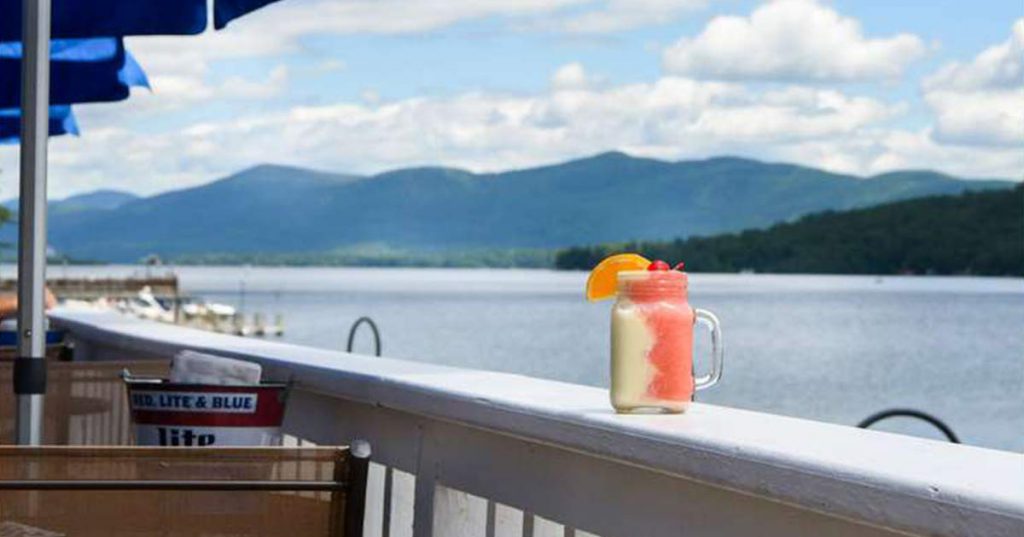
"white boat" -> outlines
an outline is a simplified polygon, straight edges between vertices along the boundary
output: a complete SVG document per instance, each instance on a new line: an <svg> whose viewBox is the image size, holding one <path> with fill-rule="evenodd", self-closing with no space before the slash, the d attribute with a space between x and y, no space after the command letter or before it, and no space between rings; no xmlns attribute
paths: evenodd
<svg viewBox="0 0 1024 537"><path fill-rule="evenodd" d="M182 314L188 319L201 317L206 318L218 319L224 321L230 321L236 313L236 309L232 306L224 304L212 302L208 302L195 299L190 299L182 302L180 306Z"/></svg>
<svg viewBox="0 0 1024 537"><path fill-rule="evenodd" d="M175 319L174 312L170 307L159 300L153 293L151 287L147 286L139 291L137 295L123 302L123 308L141 318L164 322L173 323Z"/></svg>

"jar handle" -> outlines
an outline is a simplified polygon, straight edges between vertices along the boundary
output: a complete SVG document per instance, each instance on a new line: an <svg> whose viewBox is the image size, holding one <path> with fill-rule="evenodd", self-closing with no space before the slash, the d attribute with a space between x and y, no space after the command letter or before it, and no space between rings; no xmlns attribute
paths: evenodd
<svg viewBox="0 0 1024 537"><path fill-rule="evenodd" d="M711 370L705 375L695 378L695 390L698 391L708 388L716 384L720 379L722 374L724 355L724 346L720 322L716 316L709 311L701 309L694 309L696 323L708 328L711 334L712 354Z"/></svg>

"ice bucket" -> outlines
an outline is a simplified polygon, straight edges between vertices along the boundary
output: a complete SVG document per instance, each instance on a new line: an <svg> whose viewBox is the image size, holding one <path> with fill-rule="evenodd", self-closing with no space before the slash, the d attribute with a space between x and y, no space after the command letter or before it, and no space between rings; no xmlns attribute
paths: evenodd
<svg viewBox="0 0 1024 537"><path fill-rule="evenodd" d="M149 446L268 446L280 444L281 431L288 391L287 383L263 382L253 385L215 385L172 383L165 379L134 377L126 372L124 376L131 413L135 444Z"/></svg>

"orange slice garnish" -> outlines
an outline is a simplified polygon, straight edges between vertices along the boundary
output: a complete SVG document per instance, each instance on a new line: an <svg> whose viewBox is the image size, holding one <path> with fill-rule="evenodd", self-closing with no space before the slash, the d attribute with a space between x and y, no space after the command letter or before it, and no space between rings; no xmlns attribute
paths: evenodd
<svg viewBox="0 0 1024 537"><path fill-rule="evenodd" d="M651 262L647 259L637 254L628 253L613 255L601 261L590 273L586 286L586 298L590 301L596 301L613 297L616 293L618 272L632 270L646 270Z"/></svg>

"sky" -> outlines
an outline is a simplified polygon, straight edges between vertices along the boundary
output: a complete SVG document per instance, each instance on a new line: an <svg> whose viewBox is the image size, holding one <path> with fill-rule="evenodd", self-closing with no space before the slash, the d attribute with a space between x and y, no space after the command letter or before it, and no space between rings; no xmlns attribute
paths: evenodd
<svg viewBox="0 0 1024 537"><path fill-rule="evenodd" d="M905 0L773 0L283 0L233 23L227 30L190 37L133 37L126 42L151 78L152 90L135 90L127 102L77 106L82 136L53 138L50 145L50 194L53 198L109 187L146 195L201 184L260 163L278 163L346 173L373 173L400 167L442 165L488 172L553 163L610 150L673 160L729 155L796 163L864 176L899 169L931 169L963 177L1024 179L1024 10L1019 1ZM0 145L0 197L16 195L17 147Z"/></svg>

